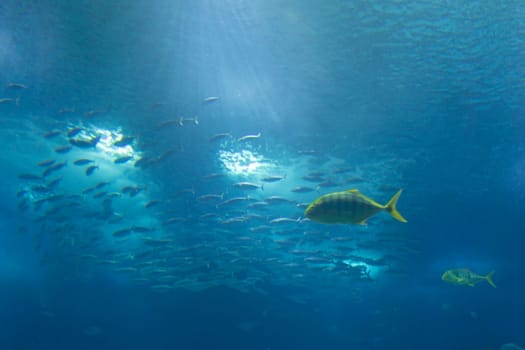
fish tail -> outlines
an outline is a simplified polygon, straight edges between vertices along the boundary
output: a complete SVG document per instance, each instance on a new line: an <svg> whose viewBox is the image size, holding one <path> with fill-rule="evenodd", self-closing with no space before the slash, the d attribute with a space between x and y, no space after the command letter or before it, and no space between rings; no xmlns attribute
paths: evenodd
<svg viewBox="0 0 525 350"><path fill-rule="evenodd" d="M492 277L494 273L494 271L492 271L485 277L487 281L492 287L496 288L496 286L494 282L493 281Z"/></svg>
<svg viewBox="0 0 525 350"><path fill-rule="evenodd" d="M403 190L401 188L390 200L385 206L386 211L389 212L392 217L401 222L407 223L406 222L408 221L397 211L396 206L397 202Z"/></svg>

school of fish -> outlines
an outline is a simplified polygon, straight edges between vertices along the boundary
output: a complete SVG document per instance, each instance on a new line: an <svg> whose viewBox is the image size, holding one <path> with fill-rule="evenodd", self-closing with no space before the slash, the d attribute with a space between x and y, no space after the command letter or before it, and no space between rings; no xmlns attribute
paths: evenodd
<svg viewBox="0 0 525 350"><path fill-rule="evenodd" d="M132 281L150 286L153 291L164 292L179 288L201 290L217 286L226 286L243 291L264 292L270 286L286 286L292 284L308 289L312 280L326 279L331 281L330 285L357 286L374 282L377 276L408 276L411 257L418 254L418 241L402 226L375 215L385 211L402 224L408 222L396 209L402 186L389 185L373 186L371 180L386 170L374 164L353 165L344 160L328 162L314 149L291 149L283 166L276 162L273 167L253 174L233 174L222 166L193 167L192 150L183 142L171 143L174 132L180 139L206 124L206 117L178 117L161 119L142 129L140 135L122 131L119 126L113 131L99 128L96 124L112 113L110 106L83 111L64 106L57 113L55 125L50 128L42 126L41 138L49 150L40 150L38 159L19 174L18 207L30 220L31 225L21 225L19 233L31 232L41 263L52 268L76 265L70 272L73 278L87 278L93 269L102 269L125 275ZM215 154L249 151L263 153L268 144L262 132L236 134L227 130L216 130L203 140ZM381 199L396 189L395 195L383 206L353 187L357 185ZM187 181L157 183L151 179L167 174L176 174ZM2 103L16 109L24 100L17 96L3 98ZM221 101L213 96L202 99L203 108L211 108ZM354 233L374 226L374 231L366 236ZM28 86L18 83L10 89L22 92ZM159 102L151 107L156 113L167 106ZM292 179L286 172L303 174ZM291 171L289 164L302 164Z"/></svg>

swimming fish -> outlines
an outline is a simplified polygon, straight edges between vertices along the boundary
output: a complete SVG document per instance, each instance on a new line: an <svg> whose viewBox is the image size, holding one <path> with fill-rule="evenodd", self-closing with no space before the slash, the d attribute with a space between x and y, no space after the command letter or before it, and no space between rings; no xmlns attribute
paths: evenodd
<svg viewBox="0 0 525 350"><path fill-rule="evenodd" d="M219 134L215 134L209 137L209 141L211 142L220 140L228 138L230 138L233 136L229 133L217 133Z"/></svg>
<svg viewBox="0 0 525 350"><path fill-rule="evenodd" d="M386 205L382 205L369 198L361 193L356 189L346 190L348 191L330 193L319 197L308 206L305 211L305 216L310 219L317 222L331 224L339 223L358 224L362 225L366 224L366 220L372 216L382 211L386 211L397 220L403 222L408 222L396 209L396 205L402 190L399 190L390 200Z"/></svg>
<svg viewBox="0 0 525 350"><path fill-rule="evenodd" d="M133 197L135 196L143 190L145 189L137 186L126 186L122 188L121 191L123 194L127 194L131 197Z"/></svg>
<svg viewBox="0 0 525 350"><path fill-rule="evenodd" d="M89 138L90 139L72 139L74 138L69 139L69 142L73 145L80 148L89 148L96 147L97 143L101 140L101 135L97 135L97 136Z"/></svg>
<svg viewBox="0 0 525 350"><path fill-rule="evenodd" d="M99 189L105 187L111 183L106 181L100 181L102 182L98 182L94 187L95 189Z"/></svg>
<svg viewBox="0 0 525 350"><path fill-rule="evenodd" d="M47 160L40 161L37 165L41 167L46 167L51 165L55 163L57 161L53 159L45 159Z"/></svg>
<svg viewBox="0 0 525 350"><path fill-rule="evenodd" d="M203 99L202 103L205 104L213 102L219 100L219 97L213 96L209 96L211 97L208 97L204 99Z"/></svg>
<svg viewBox="0 0 525 350"><path fill-rule="evenodd" d="M55 148L55 152L57 153L64 154L70 152L72 148L72 146L68 145L64 145L66 146L59 146Z"/></svg>
<svg viewBox="0 0 525 350"><path fill-rule="evenodd" d="M286 175L269 175L264 177L260 180L262 181L270 183L275 182L282 180L286 178Z"/></svg>
<svg viewBox="0 0 525 350"><path fill-rule="evenodd" d="M50 189L52 189L56 186L62 181L62 177L57 177L59 178L56 178L50 181L46 186Z"/></svg>
<svg viewBox="0 0 525 350"><path fill-rule="evenodd" d="M123 157L116 158L114 161L115 164L121 164L125 163L133 158L133 156L121 156Z"/></svg>
<svg viewBox="0 0 525 350"><path fill-rule="evenodd" d="M85 169L85 174L88 176L92 175L95 170L99 168L99 167L95 165L91 165Z"/></svg>
<svg viewBox="0 0 525 350"><path fill-rule="evenodd" d="M81 158L83 159L78 159L73 162L75 165L80 166L88 164L94 162L94 160L87 159Z"/></svg>
<svg viewBox="0 0 525 350"><path fill-rule="evenodd" d="M479 275L466 268L459 268L457 269L452 269L445 271L442 275L440 279L448 283L458 285L467 285L473 287L478 283L482 281L487 281L492 287L497 288L492 279L494 271L491 272L485 276Z"/></svg>
<svg viewBox="0 0 525 350"><path fill-rule="evenodd" d="M48 176L50 174L55 171L59 170L63 168L67 165L67 161L66 161L59 163L55 163L46 168L43 172L42 175L44 177Z"/></svg>
<svg viewBox="0 0 525 350"><path fill-rule="evenodd" d="M310 187L302 186L298 186L293 188L292 187L291 191L297 193L306 193L314 191L314 189Z"/></svg>
<svg viewBox="0 0 525 350"><path fill-rule="evenodd" d="M18 107L19 103L19 97L15 98L0 98L0 104L8 103L12 103L13 101Z"/></svg>
<svg viewBox="0 0 525 350"><path fill-rule="evenodd" d="M61 131L56 129L46 132L43 136L45 137L43 138L49 139L57 136L61 134Z"/></svg>
<svg viewBox="0 0 525 350"><path fill-rule="evenodd" d="M7 84L7 88L9 89L16 90L27 89L28 87L29 86L20 83L16 83L10 82Z"/></svg>
<svg viewBox="0 0 525 350"><path fill-rule="evenodd" d="M67 137L71 138L76 136L84 129L80 127L74 127L70 129L69 129L67 133Z"/></svg>
<svg viewBox="0 0 525 350"><path fill-rule="evenodd" d="M263 190L264 188L264 184L259 185L254 183L246 182L239 182L232 185L235 187L244 190L250 190L259 189Z"/></svg>
<svg viewBox="0 0 525 350"><path fill-rule="evenodd" d="M223 200L224 194L224 193L220 194L208 194L202 195L196 198L197 201L204 201L219 200Z"/></svg>
<svg viewBox="0 0 525 350"><path fill-rule="evenodd" d="M134 139L134 137L130 136L121 136L118 140L113 143L114 146L119 147L124 147L133 143Z"/></svg>
<svg viewBox="0 0 525 350"><path fill-rule="evenodd" d="M195 125L199 125L198 115L193 118L188 118L180 117L178 121L178 122L181 127L184 126L184 122L189 121L189 122L193 122Z"/></svg>
<svg viewBox="0 0 525 350"><path fill-rule="evenodd" d="M259 134L251 135L246 135L239 138L236 140L239 142L250 140L257 139L261 137L261 133L257 133Z"/></svg>

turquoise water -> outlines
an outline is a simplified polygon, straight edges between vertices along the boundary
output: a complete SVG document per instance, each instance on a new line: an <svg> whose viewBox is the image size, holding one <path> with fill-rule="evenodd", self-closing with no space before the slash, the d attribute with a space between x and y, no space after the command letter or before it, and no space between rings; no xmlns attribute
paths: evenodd
<svg viewBox="0 0 525 350"><path fill-rule="evenodd" d="M3 141L0 236L0 320L0 344L3 349L120 349L199 349L203 348L234 349L499 349L505 342L525 346L523 263L523 205L525 198L525 49L524 6L518 1L485 4L451 1L405 2L202 1L81 1L1 2L0 11L0 137ZM355 189L382 205L403 188L397 207L408 223L401 223L383 211L369 218L366 225L321 224L305 216L305 208L320 195ZM483 280L473 287L442 282L444 271L465 267L483 276L494 270L495 289Z"/></svg>

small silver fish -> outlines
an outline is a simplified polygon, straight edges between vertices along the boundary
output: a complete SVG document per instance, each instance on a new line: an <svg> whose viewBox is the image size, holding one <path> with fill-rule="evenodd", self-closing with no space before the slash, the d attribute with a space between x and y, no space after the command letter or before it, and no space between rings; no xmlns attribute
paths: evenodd
<svg viewBox="0 0 525 350"><path fill-rule="evenodd" d="M209 96L211 97L208 97L203 100L203 104L207 104L219 100L219 97L213 96Z"/></svg>
<svg viewBox="0 0 525 350"><path fill-rule="evenodd" d="M241 142L249 140L257 139L261 137L261 133L257 133L259 134L251 135L246 135L241 137L236 140L239 142Z"/></svg>
<svg viewBox="0 0 525 350"><path fill-rule="evenodd" d="M286 175L281 176L279 175L270 175L262 178L261 181L268 182L268 183L280 181L286 178Z"/></svg>
<svg viewBox="0 0 525 350"><path fill-rule="evenodd" d="M224 194L224 193L222 194L208 194L202 195L196 198L197 201L202 201L219 200L223 200Z"/></svg>
<svg viewBox="0 0 525 350"><path fill-rule="evenodd" d="M119 147L124 147L131 144L134 140L134 137L130 136L121 136L121 138L113 143L114 146Z"/></svg>
<svg viewBox="0 0 525 350"><path fill-rule="evenodd" d="M219 134L215 134L209 137L209 141L212 142L228 138L230 138L233 136L229 133L217 133Z"/></svg>
<svg viewBox="0 0 525 350"><path fill-rule="evenodd" d="M19 99L18 97L16 98L0 98L0 104L12 103L14 102L16 106L19 106Z"/></svg>
<svg viewBox="0 0 525 350"><path fill-rule="evenodd" d="M78 127L74 127L70 129L69 129L66 135L69 137L74 137L78 135L83 129L84 128Z"/></svg>
<svg viewBox="0 0 525 350"><path fill-rule="evenodd" d="M295 219L289 218L281 217L269 221L270 224L275 224L292 223L296 223L300 222L300 218Z"/></svg>
<svg viewBox="0 0 525 350"><path fill-rule="evenodd" d="M46 167L51 165L55 163L57 161L52 159L46 159L48 160L44 160L36 164L41 167Z"/></svg>
<svg viewBox="0 0 525 350"><path fill-rule="evenodd" d="M28 87L29 86L19 83L8 82L7 87L8 89L17 90L27 89Z"/></svg>
<svg viewBox="0 0 525 350"><path fill-rule="evenodd" d="M64 154L70 152L72 148L72 146L68 145L64 145L66 146L59 146L55 148L55 152L57 153Z"/></svg>
<svg viewBox="0 0 525 350"><path fill-rule="evenodd" d="M295 193L308 193L314 191L314 189L309 187L303 186L297 186L299 187L294 187L291 191Z"/></svg>
<svg viewBox="0 0 525 350"><path fill-rule="evenodd" d="M98 183L97 183L94 188L97 189L99 189L106 186L110 184L110 183L106 181L102 181Z"/></svg>
<svg viewBox="0 0 525 350"><path fill-rule="evenodd" d="M92 175L95 170L99 168L99 167L95 165L92 165L87 168L86 167L85 174L88 176Z"/></svg>
<svg viewBox="0 0 525 350"><path fill-rule="evenodd" d="M149 208L159 204L162 202L159 200L151 200L146 203L145 203L144 207L147 208Z"/></svg>
<svg viewBox="0 0 525 350"><path fill-rule="evenodd" d="M55 137L61 134L61 131L56 129L55 130L51 130L45 133L43 136L47 139Z"/></svg>
<svg viewBox="0 0 525 350"><path fill-rule="evenodd" d="M95 160L85 159L78 159L78 160L73 161L74 165L80 166L85 165L87 164L95 162L93 161Z"/></svg>
<svg viewBox="0 0 525 350"><path fill-rule="evenodd" d="M234 187L245 190L250 190L259 189L263 190L264 188L264 184L262 184L260 185L248 182L240 182L233 184Z"/></svg>
<svg viewBox="0 0 525 350"><path fill-rule="evenodd" d="M193 117L195 118L188 118L180 117L178 121L178 122L181 127L184 126L184 122L189 121L189 122L193 122L195 125L199 125L199 121L197 116Z"/></svg>
<svg viewBox="0 0 525 350"><path fill-rule="evenodd" d="M114 161L115 164L122 164L127 162L133 158L133 156L121 156L123 157L116 158Z"/></svg>
<svg viewBox="0 0 525 350"><path fill-rule="evenodd" d="M89 148L96 147L101 138L101 135L99 135L86 140L84 139L69 139L69 142L73 145L80 148Z"/></svg>

